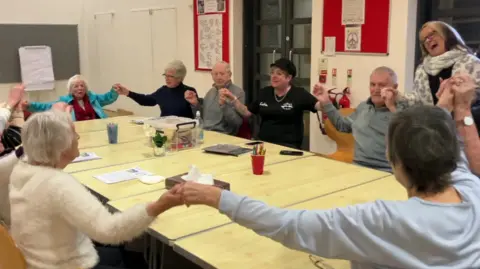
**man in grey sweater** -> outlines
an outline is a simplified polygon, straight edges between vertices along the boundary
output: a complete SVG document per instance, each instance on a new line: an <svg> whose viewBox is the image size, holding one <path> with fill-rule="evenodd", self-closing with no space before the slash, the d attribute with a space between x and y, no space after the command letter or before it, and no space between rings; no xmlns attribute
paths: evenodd
<svg viewBox="0 0 480 269"><path fill-rule="evenodd" d="M370 98L366 101L359 104L354 113L347 117L343 117L330 101L328 93L324 86L320 84L315 85L314 93L322 106L322 111L327 114L329 119L339 132L352 133L355 141L354 156L353 162L360 165L384 171L391 172L391 167L386 158L386 144L385 140L390 120L393 114L397 109L393 96L381 96L381 90L384 88L397 88L397 77L394 71L387 67L383 66L375 69L370 76Z"/></svg>
<svg viewBox="0 0 480 269"><path fill-rule="evenodd" d="M207 93L204 98L197 98L197 95L191 91L185 91L185 99L191 104L194 116L197 111L201 111L201 115L204 121L204 129L223 133L231 135L237 135L239 129L243 122L242 116L236 111L235 107L228 102L225 98L221 98L219 91L224 88L228 89L232 94L236 96L240 102L245 103L245 95L243 90L231 82L231 72L230 65L227 63L222 61L215 64L211 73L214 83L212 88Z"/></svg>

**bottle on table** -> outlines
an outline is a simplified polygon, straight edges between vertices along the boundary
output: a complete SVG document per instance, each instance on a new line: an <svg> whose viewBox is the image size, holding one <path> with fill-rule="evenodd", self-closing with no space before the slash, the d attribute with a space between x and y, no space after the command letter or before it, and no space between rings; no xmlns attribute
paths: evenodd
<svg viewBox="0 0 480 269"><path fill-rule="evenodd" d="M195 119L198 123L198 124L196 128L196 144L202 144L204 141L204 135L203 124L203 120L201 117L200 111L198 111L197 110Z"/></svg>

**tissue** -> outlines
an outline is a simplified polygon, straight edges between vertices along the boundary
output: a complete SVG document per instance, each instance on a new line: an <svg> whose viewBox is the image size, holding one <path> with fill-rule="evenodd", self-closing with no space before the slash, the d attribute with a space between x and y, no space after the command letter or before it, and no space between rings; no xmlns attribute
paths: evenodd
<svg viewBox="0 0 480 269"><path fill-rule="evenodd" d="M209 174L201 174L199 170L195 165L191 165L188 174L181 177L183 180L208 185L214 185L214 182L213 175Z"/></svg>

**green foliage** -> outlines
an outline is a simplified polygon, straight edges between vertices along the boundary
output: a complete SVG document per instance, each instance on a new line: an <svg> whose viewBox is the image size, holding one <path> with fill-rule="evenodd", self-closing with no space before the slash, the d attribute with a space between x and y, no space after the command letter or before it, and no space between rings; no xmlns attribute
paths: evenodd
<svg viewBox="0 0 480 269"><path fill-rule="evenodd" d="M152 140L156 147L162 147L167 141L167 136L164 135L163 132L159 131L156 131L155 136L152 137Z"/></svg>

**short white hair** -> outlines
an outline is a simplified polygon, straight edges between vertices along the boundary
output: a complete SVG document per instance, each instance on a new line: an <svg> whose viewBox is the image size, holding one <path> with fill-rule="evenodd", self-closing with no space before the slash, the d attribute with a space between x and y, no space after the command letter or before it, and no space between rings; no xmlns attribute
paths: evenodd
<svg viewBox="0 0 480 269"><path fill-rule="evenodd" d="M171 62L167 64L167 65L165 68L165 72L167 72L169 70L175 70L175 77L180 79L183 81L186 76L187 72L186 68L182 61L179 60L175 60Z"/></svg>
<svg viewBox="0 0 480 269"><path fill-rule="evenodd" d="M225 69L226 72L231 74L231 67L229 63L225 61L220 61L216 63L215 63L213 67L215 67L217 65L223 65Z"/></svg>
<svg viewBox="0 0 480 269"><path fill-rule="evenodd" d="M71 116L67 113L56 110L51 110L34 114L24 123L21 134L24 151L27 157L29 163L34 163L52 166L52 167L59 163L62 153L71 148L74 134L72 130L72 124Z"/></svg>
<svg viewBox="0 0 480 269"><path fill-rule="evenodd" d="M75 83L79 81L83 81L85 85L86 90L88 90L88 84L86 80L82 75L76 74L69 79L67 83L67 88L69 92L72 92L72 89Z"/></svg>
<svg viewBox="0 0 480 269"><path fill-rule="evenodd" d="M377 73L386 73L390 76L391 80L394 85L398 85L398 80L397 75L394 70L386 66L382 66L375 68L372 72L372 74Z"/></svg>

